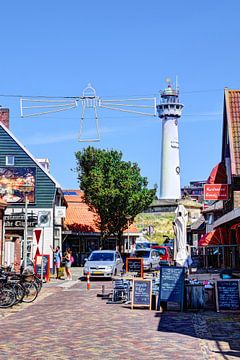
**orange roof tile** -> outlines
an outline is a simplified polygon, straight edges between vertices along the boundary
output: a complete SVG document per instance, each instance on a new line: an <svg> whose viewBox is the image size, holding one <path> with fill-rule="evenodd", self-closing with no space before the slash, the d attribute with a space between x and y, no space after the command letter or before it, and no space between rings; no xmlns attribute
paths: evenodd
<svg viewBox="0 0 240 360"><path fill-rule="evenodd" d="M94 212L90 211L89 206L84 202L83 197L83 193L79 190L64 190L64 196L66 201L68 205L66 212L65 225L69 228L74 229L79 231L90 232L99 232L99 230L95 224L94 220L96 216ZM66 195L67 193L71 194L75 193L75 195Z"/></svg>
<svg viewBox="0 0 240 360"><path fill-rule="evenodd" d="M229 138L230 151L232 171L232 175L240 175L240 90L233 90L225 89L225 99L227 119L227 123Z"/></svg>
<svg viewBox="0 0 240 360"><path fill-rule="evenodd" d="M83 197L83 192L79 190L63 190L64 197L68 205L66 212L65 224L69 229L78 231L83 232L100 232L94 221L98 216L94 212L90 210L88 205L84 202ZM129 233L135 233L139 231L137 229L134 223L129 226ZM128 232L128 229L123 232L125 233Z"/></svg>

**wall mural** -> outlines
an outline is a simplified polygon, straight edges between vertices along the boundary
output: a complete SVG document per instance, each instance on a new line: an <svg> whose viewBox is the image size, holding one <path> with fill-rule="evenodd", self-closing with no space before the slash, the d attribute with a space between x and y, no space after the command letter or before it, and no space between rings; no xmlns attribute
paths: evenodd
<svg viewBox="0 0 240 360"><path fill-rule="evenodd" d="M25 194L29 202L31 203L35 202L35 188L36 168L32 167L10 167L6 168L0 167L0 196L8 203L21 203L25 202Z"/></svg>

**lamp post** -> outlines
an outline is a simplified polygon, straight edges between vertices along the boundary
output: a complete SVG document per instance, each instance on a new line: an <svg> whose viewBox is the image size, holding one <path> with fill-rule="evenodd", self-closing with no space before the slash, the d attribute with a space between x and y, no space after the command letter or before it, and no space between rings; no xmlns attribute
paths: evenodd
<svg viewBox="0 0 240 360"><path fill-rule="evenodd" d="M131 215L128 215L126 216L128 228L128 235L127 239L128 247L128 253L130 253L130 245L129 230L129 222L132 217Z"/></svg>
<svg viewBox="0 0 240 360"><path fill-rule="evenodd" d="M26 184L23 184L20 189L24 194L25 209L24 216L24 234L23 253L23 260L24 268L26 268L27 264L27 245L28 227L28 204L29 202L27 194L32 190L32 187Z"/></svg>

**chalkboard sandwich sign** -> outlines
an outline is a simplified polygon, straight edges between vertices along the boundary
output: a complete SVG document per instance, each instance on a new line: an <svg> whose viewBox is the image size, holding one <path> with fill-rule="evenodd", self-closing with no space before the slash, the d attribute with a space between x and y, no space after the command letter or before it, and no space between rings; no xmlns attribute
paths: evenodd
<svg viewBox="0 0 240 360"><path fill-rule="evenodd" d="M148 307L151 311L152 305L152 280L150 279L133 279L132 298L132 303L131 308L138 307Z"/></svg>
<svg viewBox="0 0 240 360"><path fill-rule="evenodd" d="M132 273L136 273L138 277L143 277L143 258L142 258L131 257L126 259L126 272Z"/></svg>
<svg viewBox="0 0 240 360"><path fill-rule="evenodd" d="M166 303L170 302L172 303L176 303L180 305L181 311L183 310L184 293L185 267L165 266L161 266L160 271L160 281L159 290L158 303L157 310L160 311L160 305L161 301Z"/></svg>
<svg viewBox="0 0 240 360"><path fill-rule="evenodd" d="M36 255L35 259L35 263L34 270L36 275L40 278L41 278L41 273L42 273L41 269L43 264L43 278L47 281L49 281L50 275L50 255L46 255L48 254L44 255ZM43 260L42 258L43 256Z"/></svg>
<svg viewBox="0 0 240 360"><path fill-rule="evenodd" d="M216 306L217 312L221 311L222 310L240 310L240 281L236 280L220 280L222 281L217 281L215 282L216 302Z"/></svg>

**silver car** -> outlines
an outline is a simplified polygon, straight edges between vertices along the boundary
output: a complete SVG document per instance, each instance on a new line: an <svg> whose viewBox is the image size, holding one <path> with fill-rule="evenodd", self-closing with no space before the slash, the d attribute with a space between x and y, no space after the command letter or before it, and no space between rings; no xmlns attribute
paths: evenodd
<svg viewBox="0 0 240 360"><path fill-rule="evenodd" d="M135 251L135 256L139 258L143 258L143 266L144 270L148 270L150 271L155 269L159 267L159 263L160 259L159 255L157 251L153 249L139 249Z"/></svg>
<svg viewBox="0 0 240 360"><path fill-rule="evenodd" d="M122 271L123 267L123 261L119 252L118 251L110 250L101 250L97 251L93 251L88 258L85 263L84 266L83 274L86 276L89 271L91 277L111 277L118 274Z"/></svg>

